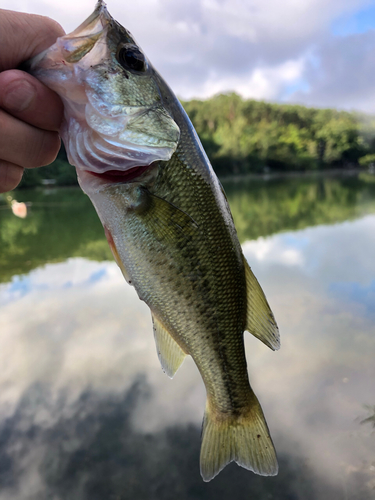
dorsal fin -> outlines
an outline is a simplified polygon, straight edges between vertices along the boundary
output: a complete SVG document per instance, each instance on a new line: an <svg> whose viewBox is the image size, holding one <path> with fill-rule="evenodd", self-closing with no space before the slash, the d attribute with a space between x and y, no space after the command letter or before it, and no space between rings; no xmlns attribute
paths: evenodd
<svg viewBox="0 0 375 500"><path fill-rule="evenodd" d="M152 315L154 330L155 341L158 355L163 371L171 378L172 378L182 363L186 355L186 354L160 322Z"/></svg>
<svg viewBox="0 0 375 500"><path fill-rule="evenodd" d="M245 329L273 350L278 350L280 347L280 339L278 327L274 317L263 291L254 275L244 256L243 258L246 278L247 298L247 316Z"/></svg>

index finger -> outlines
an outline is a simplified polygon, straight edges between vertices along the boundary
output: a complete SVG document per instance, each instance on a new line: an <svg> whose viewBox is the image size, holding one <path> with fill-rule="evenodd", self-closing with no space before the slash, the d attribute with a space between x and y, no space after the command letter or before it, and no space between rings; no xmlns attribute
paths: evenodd
<svg viewBox="0 0 375 500"><path fill-rule="evenodd" d="M61 26L55 21L47 17L10 11L8 10L0 9L0 45L1 49L0 56L0 71L15 68L28 59L48 48L55 42L57 38L65 34Z"/></svg>

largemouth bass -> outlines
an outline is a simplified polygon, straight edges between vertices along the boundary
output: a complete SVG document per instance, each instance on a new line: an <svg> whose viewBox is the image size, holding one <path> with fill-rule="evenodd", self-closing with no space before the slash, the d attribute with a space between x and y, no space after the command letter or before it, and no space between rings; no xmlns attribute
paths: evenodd
<svg viewBox="0 0 375 500"><path fill-rule="evenodd" d="M193 357L206 387L207 401L203 423L200 465L203 480L210 481L231 461L262 475L276 475L278 467L275 451L261 407L249 384L243 334L247 330L274 350L279 348L279 335L276 322L261 288L243 256L225 194L213 170L189 119L172 91L153 67L131 34L111 17L103 2L99 0L92 15L71 34L59 38L53 46L26 63L27 70L59 94L65 104L65 117L61 132L70 163L76 166L80 186L92 201L100 218L115 259L128 283L134 286L141 300L145 301L151 310L157 351L163 370L172 378L187 354Z"/></svg>

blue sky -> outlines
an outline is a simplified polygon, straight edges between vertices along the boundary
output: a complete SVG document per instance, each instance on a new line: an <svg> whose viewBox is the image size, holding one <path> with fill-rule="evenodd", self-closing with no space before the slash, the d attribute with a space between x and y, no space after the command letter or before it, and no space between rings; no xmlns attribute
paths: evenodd
<svg viewBox="0 0 375 500"><path fill-rule="evenodd" d="M359 10L352 13L341 16L333 21L331 28L333 34L339 36L346 36L358 33L364 33L370 30L375 30L375 5L371 5Z"/></svg>
<svg viewBox="0 0 375 500"><path fill-rule="evenodd" d="M244 0L169 0L140 0L134 1L108 0L107 5L111 14L132 33L156 68L164 77L179 97L189 99L194 97L205 98L220 92L236 91L245 97L280 102L288 102L323 107L331 107L375 113L375 0ZM67 32L71 31L92 12L95 2L90 0L0 0L0 7L50 16L59 22Z"/></svg>

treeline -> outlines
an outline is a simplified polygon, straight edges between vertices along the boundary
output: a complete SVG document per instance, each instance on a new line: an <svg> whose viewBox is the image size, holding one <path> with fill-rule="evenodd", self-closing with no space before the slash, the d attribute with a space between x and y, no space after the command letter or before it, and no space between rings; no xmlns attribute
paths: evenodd
<svg viewBox="0 0 375 500"><path fill-rule="evenodd" d="M375 163L375 117L331 109L308 108L299 105L274 104L252 100L245 100L234 93L219 95L207 100L193 100L182 103L193 123L216 172L220 176L227 176L268 171L297 171L365 166ZM50 167L27 171L24 177L23 186L39 185L43 179L56 179L56 183L60 185L76 184L75 170L67 164L65 152L62 148L56 161Z"/></svg>
<svg viewBox="0 0 375 500"><path fill-rule="evenodd" d="M219 175L243 174L267 170L278 171L325 169L366 166L375 161L375 117L331 109L308 108L299 105L274 104L252 100L243 100L240 96L233 94L219 95L205 101L195 100L183 103L200 137L214 168Z"/></svg>

